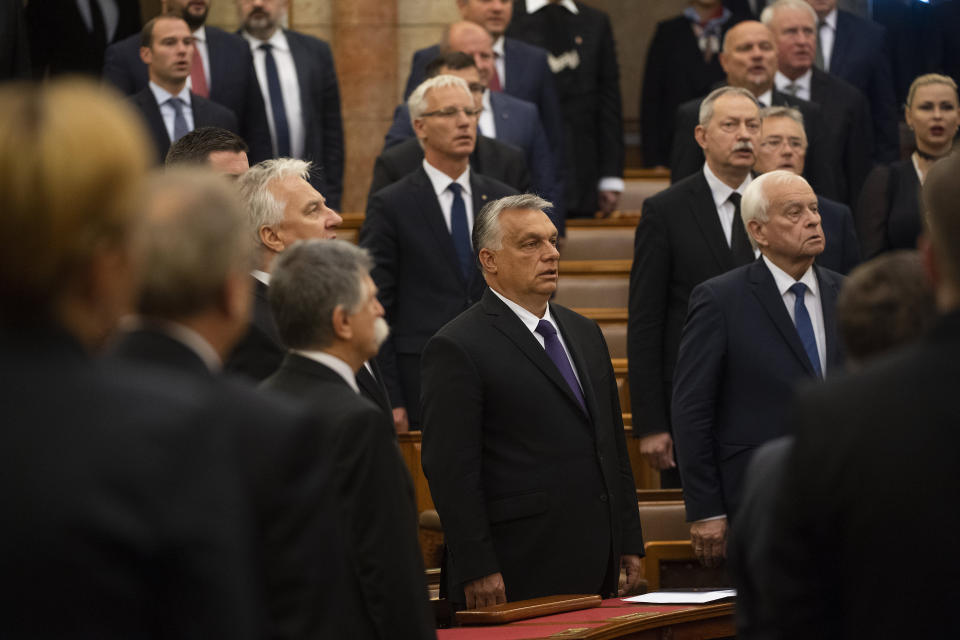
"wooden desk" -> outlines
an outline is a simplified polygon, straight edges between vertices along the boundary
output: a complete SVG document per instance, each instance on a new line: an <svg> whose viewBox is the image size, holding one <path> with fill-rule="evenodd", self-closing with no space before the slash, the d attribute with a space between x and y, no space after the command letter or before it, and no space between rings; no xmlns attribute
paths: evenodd
<svg viewBox="0 0 960 640"><path fill-rule="evenodd" d="M734 603L707 605L642 605L626 603L619 599L607 599L600 607L530 619L505 625L493 626L464 627L438 630L438 640L532 640L548 638L570 640L612 640L616 639L649 640L670 638L674 640L703 640L735 637Z"/></svg>

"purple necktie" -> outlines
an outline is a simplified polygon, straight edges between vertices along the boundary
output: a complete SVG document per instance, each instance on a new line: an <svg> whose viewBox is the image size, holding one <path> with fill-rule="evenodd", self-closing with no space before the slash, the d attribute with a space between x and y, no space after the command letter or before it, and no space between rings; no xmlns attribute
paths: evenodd
<svg viewBox="0 0 960 640"><path fill-rule="evenodd" d="M546 352L558 369L582 407L586 413L586 408L583 394L566 353L557 335L556 328L547 320L541 319L535 331L544 338Z"/></svg>

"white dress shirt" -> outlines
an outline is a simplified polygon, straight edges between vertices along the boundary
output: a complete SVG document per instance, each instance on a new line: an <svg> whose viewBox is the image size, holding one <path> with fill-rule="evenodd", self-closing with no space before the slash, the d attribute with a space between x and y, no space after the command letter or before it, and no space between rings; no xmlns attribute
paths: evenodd
<svg viewBox="0 0 960 640"><path fill-rule="evenodd" d="M172 142L174 138L174 124L176 112L173 106L167 101L174 96L150 80L149 86L156 100L169 138ZM194 120L192 110L191 94L188 86L184 86L180 93L175 96L183 101L182 108L188 131L194 131Z"/></svg>
<svg viewBox="0 0 960 640"><path fill-rule="evenodd" d="M482 101L483 110L478 121L478 130L480 134L489 138L496 138L496 130L495 115L493 111L490 95L490 91L486 90L483 94Z"/></svg>
<svg viewBox="0 0 960 640"><path fill-rule="evenodd" d="M348 363L328 353L321 351L315 351L292 349L291 352L327 366L341 376L356 393L360 393L355 374Z"/></svg>
<svg viewBox="0 0 960 640"><path fill-rule="evenodd" d="M115 35L119 20L119 10L115 0L76 0L77 7L85 26L88 31L93 31L93 17L89 2L97 2L104 22L105 38L104 46L113 40Z"/></svg>
<svg viewBox="0 0 960 640"><path fill-rule="evenodd" d="M275 124L266 72L265 53L260 47L264 43L272 44L272 53L277 69L290 138L290 146L292 157L303 158L305 142L305 128L301 104L300 90L297 71L291 51L283 30L278 28L267 41L260 40L243 30L242 35L250 45L255 69L266 109L269 128L275 156L277 151Z"/></svg>
<svg viewBox="0 0 960 640"><path fill-rule="evenodd" d="M474 218L470 179L470 171L469 167L455 180L451 180L451 178L424 160L423 167L435 191L448 231L452 232L451 213L454 196L452 191L448 189L451 183L455 182L461 186L461 194L465 205L468 227L468 231L472 234Z"/></svg>
<svg viewBox="0 0 960 640"><path fill-rule="evenodd" d="M495 64L502 91L506 91L506 78L505 61L504 40L504 36L500 35L495 41L492 47L495 59Z"/></svg>
<svg viewBox="0 0 960 640"><path fill-rule="evenodd" d="M526 8L528 14L533 14L549 4L550 4L549 0L526 0ZM566 9L575 15L579 15L579 10L573 0L561 0L558 4Z"/></svg>
<svg viewBox="0 0 960 640"><path fill-rule="evenodd" d="M271 275L270 273L255 269L251 271L251 275L257 280L262 283L266 286L270 286L270 281Z"/></svg>
<svg viewBox="0 0 960 640"><path fill-rule="evenodd" d="M200 55L207 85L208 91L212 91L213 86L210 69L209 54L205 31L205 27L203 25L192 33L196 52ZM191 86L191 82L188 76L187 85L189 89Z"/></svg>
<svg viewBox="0 0 960 640"><path fill-rule="evenodd" d="M772 88L771 88L759 96L756 96L757 101L760 103L761 107L768 107L772 106Z"/></svg>
<svg viewBox="0 0 960 640"><path fill-rule="evenodd" d="M812 68L794 80L791 80L778 70L775 74L775 85L778 91L789 95L793 95L804 100L811 101L811 96ZM797 89L796 93L792 94L787 88L791 84L796 85Z"/></svg>
<svg viewBox="0 0 960 640"><path fill-rule="evenodd" d="M791 276L778 267L764 255L763 260L774 277L775 282L791 320L795 325L794 307L797 296L789 289L797 282L801 282L807 286L804 299L804 304L810 317L816 342L821 371L825 377L827 372L826 363L825 328L823 317L822 304L818 281L812 264L800 279L796 280Z"/></svg>
<svg viewBox="0 0 960 640"><path fill-rule="evenodd" d="M490 290L502 300L510 310L514 312L524 325L533 335L540 345L545 349L545 339L540 333L536 332L536 328L541 320L546 320L550 322L556 330L559 341L562 346L582 392L582 383L579 377L574 360L570 351L566 344L559 327L556 322L552 317L549 304L542 318L538 317L525 308L509 299L491 287Z"/></svg>
<svg viewBox="0 0 960 640"><path fill-rule="evenodd" d="M752 181L752 177L749 173L743 182L734 190L720 180L705 162L703 170L715 204L718 215L728 246L731 246L733 220L735 212L735 205L729 201L730 195L735 191L742 196L746 188Z"/></svg>
<svg viewBox="0 0 960 640"><path fill-rule="evenodd" d="M837 21L837 8L826 15L822 22L826 23L819 29L817 36L820 43L823 59L825 71L829 71L831 66L832 54L836 37Z"/></svg>

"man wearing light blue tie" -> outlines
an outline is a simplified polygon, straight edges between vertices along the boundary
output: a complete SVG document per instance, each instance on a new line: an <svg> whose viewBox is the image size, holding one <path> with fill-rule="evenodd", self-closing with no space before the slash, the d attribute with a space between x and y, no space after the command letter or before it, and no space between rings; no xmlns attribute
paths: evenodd
<svg viewBox="0 0 960 640"><path fill-rule="evenodd" d="M672 409L675 444L695 554L707 565L717 565L725 555L728 519L736 515L744 472L754 450L765 442L785 434L784 411L799 383L819 379L840 368L842 360L835 324L836 299L844 276L813 264L825 246L816 196L804 178L779 169L757 177L743 193L740 213L752 245L762 254L756 261L704 282L692 291L675 372Z"/></svg>

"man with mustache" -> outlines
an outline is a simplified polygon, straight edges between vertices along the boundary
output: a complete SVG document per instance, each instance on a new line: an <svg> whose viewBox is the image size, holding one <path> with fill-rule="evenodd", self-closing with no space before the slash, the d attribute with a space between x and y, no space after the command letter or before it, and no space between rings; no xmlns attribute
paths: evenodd
<svg viewBox="0 0 960 640"><path fill-rule="evenodd" d="M699 171L644 202L643 214L636 230L635 249L630 286L628 337L629 376L635 436L642 438L641 451L652 467L661 471L661 484L666 487L679 486L671 434L670 401L673 384L673 370L690 292L699 283L755 259L739 215L739 200L749 182L761 129L759 107L753 94L744 88L723 87L712 92L700 105L700 122L694 134L707 160Z"/></svg>
<svg viewBox="0 0 960 640"><path fill-rule="evenodd" d="M288 0L236 0L242 27L241 34L250 46L259 87L266 107L274 156L300 158L311 162L314 169L309 182L324 195L332 209L339 209L342 190L344 154L343 132L337 76L330 47L325 41L279 27L287 12Z"/></svg>
<svg viewBox="0 0 960 640"><path fill-rule="evenodd" d="M264 104L254 72L248 45L238 36L205 24L211 0L161 0L161 15L171 14L178 15L186 21L193 38L195 52L189 69L190 87L194 93L226 107L234 113L239 123L239 133L249 146L250 161L257 162L273 156ZM139 55L140 37L135 35L109 46L106 51L103 72L104 79L127 95L132 95L144 89L148 83L147 70Z"/></svg>

